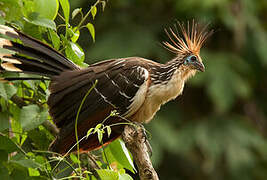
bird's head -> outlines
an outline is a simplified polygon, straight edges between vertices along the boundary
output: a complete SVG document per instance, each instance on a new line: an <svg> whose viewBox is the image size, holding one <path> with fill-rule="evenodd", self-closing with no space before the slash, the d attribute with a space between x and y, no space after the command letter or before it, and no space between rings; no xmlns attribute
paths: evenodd
<svg viewBox="0 0 267 180"><path fill-rule="evenodd" d="M165 31L169 38L169 43L168 41L162 42L165 46L165 48L172 52L176 54L176 58L174 60L178 62L180 64L179 68L186 72L191 74L195 74L196 70L197 71L205 72L205 67L200 56L200 50L202 46L205 41L213 32L211 29L211 31L207 30L208 25L203 25L196 23L193 20L191 24L188 22L186 27L185 25L178 22L174 26L174 31L173 28L165 29ZM181 32L182 36L178 34L180 34Z"/></svg>

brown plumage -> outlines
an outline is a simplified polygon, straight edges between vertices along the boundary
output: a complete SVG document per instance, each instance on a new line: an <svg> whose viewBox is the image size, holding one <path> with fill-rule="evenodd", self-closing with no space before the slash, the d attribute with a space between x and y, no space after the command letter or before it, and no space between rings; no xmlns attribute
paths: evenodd
<svg viewBox="0 0 267 180"><path fill-rule="evenodd" d="M94 127L101 122L114 110L118 111L119 116L113 116L105 120L104 124L107 125L128 121L141 122L139 123L149 122L159 109L161 105L176 97L182 93L185 81L191 76L193 76L197 70L204 71L204 66L200 57L199 52L202 45L206 39L211 33L199 25L193 22L191 26L186 28L183 25L179 24L183 36L181 37L171 29L167 33L171 42L164 42L165 47L175 53L176 57L164 65L139 57L133 57L107 60L91 65L87 68L81 68L74 64L62 55L45 44L7 26L0 26L0 33L15 39L19 39L23 42L21 44L5 39L0 39L0 47L7 49L13 52L12 54L0 54L2 61L0 71L6 71L38 74L42 76L48 77L51 81L49 89L51 93L48 100L49 112L55 123L60 129L60 134L52 145L50 149L61 153L65 153L76 143L74 127L77 113L82 100L95 81L99 81L87 97L81 109L78 121L78 138L84 137L89 129ZM86 151L95 149L101 146L95 134L87 139L80 142L80 146L81 150ZM105 132L102 143L107 144L120 136L123 129L123 125L112 126L112 132L109 138ZM21 78L7 78L4 80L17 80Z"/></svg>

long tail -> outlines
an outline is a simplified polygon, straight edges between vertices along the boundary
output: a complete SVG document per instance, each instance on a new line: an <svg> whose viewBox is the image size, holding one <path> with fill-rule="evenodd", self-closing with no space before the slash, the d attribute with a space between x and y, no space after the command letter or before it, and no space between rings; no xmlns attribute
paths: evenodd
<svg viewBox="0 0 267 180"><path fill-rule="evenodd" d="M47 77L49 78L53 76L58 75L62 72L68 70L81 69L57 51L40 41L28 36L17 30L4 25L0 25L0 57L2 61L0 68L0 72L6 72L4 71L23 73L36 74ZM21 78L7 79L5 80L17 80ZM21 43L17 43L19 39Z"/></svg>

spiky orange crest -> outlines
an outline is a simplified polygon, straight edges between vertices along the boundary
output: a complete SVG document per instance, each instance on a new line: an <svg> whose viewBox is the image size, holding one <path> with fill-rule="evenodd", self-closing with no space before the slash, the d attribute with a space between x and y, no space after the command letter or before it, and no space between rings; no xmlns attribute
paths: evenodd
<svg viewBox="0 0 267 180"><path fill-rule="evenodd" d="M200 50L200 49L205 41L213 32L213 30L207 30L208 25L200 25L199 23L195 23L193 19L191 26L188 20L187 25L187 27L179 22L176 23L178 24L174 24L175 31L174 32L172 28L166 29L165 30L165 31L169 38L170 42L166 41L162 43L165 45L165 48L172 52L179 54L186 54L190 53L199 54ZM182 34L182 36L179 35L179 32L177 26L178 25L180 30Z"/></svg>

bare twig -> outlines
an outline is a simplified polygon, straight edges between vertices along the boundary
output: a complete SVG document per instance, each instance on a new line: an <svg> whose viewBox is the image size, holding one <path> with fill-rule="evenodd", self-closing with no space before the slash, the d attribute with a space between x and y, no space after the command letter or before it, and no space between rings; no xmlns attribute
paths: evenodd
<svg viewBox="0 0 267 180"><path fill-rule="evenodd" d="M132 154L135 162L136 162L139 172L140 179L143 180L159 180L158 176L155 170L154 169L150 159L151 148L145 136L144 128L143 126L139 124L140 125L126 125L122 134L122 138L126 145L126 146Z"/></svg>
<svg viewBox="0 0 267 180"><path fill-rule="evenodd" d="M49 120L45 120L42 124L52 135L57 136L59 133L59 129L55 126L57 125L55 125L51 122Z"/></svg>

